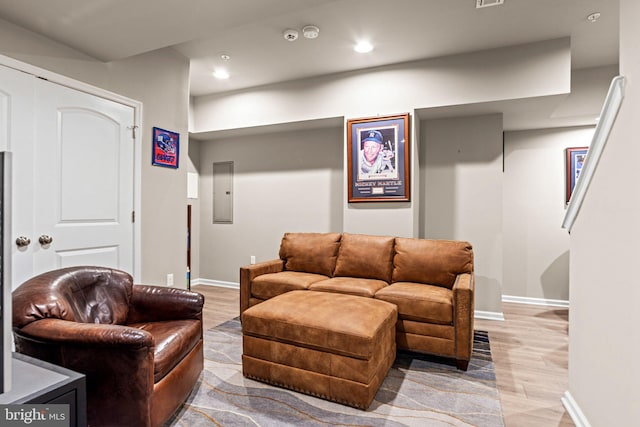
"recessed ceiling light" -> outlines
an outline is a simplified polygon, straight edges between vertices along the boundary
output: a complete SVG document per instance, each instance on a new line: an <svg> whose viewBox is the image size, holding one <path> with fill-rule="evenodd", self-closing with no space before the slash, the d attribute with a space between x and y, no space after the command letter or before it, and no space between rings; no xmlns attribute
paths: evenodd
<svg viewBox="0 0 640 427"><path fill-rule="evenodd" d="M228 61L232 58L230 56L226 54L222 54L221 56L220 54L220 58L224 61Z"/></svg>
<svg viewBox="0 0 640 427"><path fill-rule="evenodd" d="M228 79L230 76L228 72L224 69L217 69L213 72L213 76L218 79Z"/></svg>
<svg viewBox="0 0 640 427"><path fill-rule="evenodd" d="M303 36L308 39L314 39L318 37L319 35L320 30L317 26L311 25L307 25L309 26L305 26L302 30Z"/></svg>
<svg viewBox="0 0 640 427"><path fill-rule="evenodd" d="M373 50L373 46L370 42L366 41L360 41L354 46L354 50L359 53L367 53L372 51Z"/></svg>
<svg viewBox="0 0 640 427"><path fill-rule="evenodd" d="M594 23L601 17L601 13L597 12L596 12L587 16L587 18L586 18L589 22Z"/></svg>
<svg viewBox="0 0 640 427"><path fill-rule="evenodd" d="M486 7L502 5L504 2L504 0L477 0L476 3L476 7L477 9Z"/></svg>

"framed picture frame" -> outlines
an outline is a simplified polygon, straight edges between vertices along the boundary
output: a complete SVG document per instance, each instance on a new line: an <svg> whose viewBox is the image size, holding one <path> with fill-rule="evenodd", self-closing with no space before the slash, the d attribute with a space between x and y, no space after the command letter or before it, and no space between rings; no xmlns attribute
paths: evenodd
<svg viewBox="0 0 640 427"><path fill-rule="evenodd" d="M588 147L574 147L566 149L565 168L566 179L565 202L567 205L570 200L577 181L581 173L588 151Z"/></svg>
<svg viewBox="0 0 640 427"><path fill-rule="evenodd" d="M170 131L157 127L153 127L152 156L152 165L160 166L177 169L178 168L179 154L179 148L180 142L178 133Z"/></svg>
<svg viewBox="0 0 640 427"><path fill-rule="evenodd" d="M347 120L348 198L348 202L410 201L410 166L409 113L370 118L353 119Z"/></svg>

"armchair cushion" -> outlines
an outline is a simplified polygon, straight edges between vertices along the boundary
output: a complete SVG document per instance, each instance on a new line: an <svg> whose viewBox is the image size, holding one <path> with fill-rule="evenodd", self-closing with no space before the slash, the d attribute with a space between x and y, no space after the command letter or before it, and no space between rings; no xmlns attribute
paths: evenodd
<svg viewBox="0 0 640 427"><path fill-rule="evenodd" d="M154 353L154 382L157 383L175 367L198 343L200 339L200 323L196 320L178 320L172 321L149 322L137 324L131 324L128 326L150 333L155 344Z"/></svg>

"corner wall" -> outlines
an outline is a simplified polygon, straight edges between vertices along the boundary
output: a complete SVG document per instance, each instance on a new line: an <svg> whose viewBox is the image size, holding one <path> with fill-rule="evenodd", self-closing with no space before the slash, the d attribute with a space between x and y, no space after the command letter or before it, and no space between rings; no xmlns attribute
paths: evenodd
<svg viewBox="0 0 640 427"><path fill-rule="evenodd" d="M635 356L640 353L638 326L640 322L640 288L636 272L638 263L638 242L640 238L640 193L637 189L640 176L637 160L640 156L640 145L638 141L638 118L640 114L640 65L637 42L640 38L640 29L637 20L640 15L640 3L636 0L620 0L620 74L625 77L624 99L607 143L571 232L570 288L571 310L569 321L569 387L564 402L578 426L635 426L640 418L640 367Z"/></svg>
<svg viewBox="0 0 640 427"><path fill-rule="evenodd" d="M590 145L594 130L593 126L505 132L505 168L503 177L504 199L503 207L504 257L503 295L507 298L513 297L517 300L541 302L568 305L569 297L569 234L560 228L566 211L565 198L565 150L569 147L581 147Z"/></svg>
<svg viewBox="0 0 640 427"><path fill-rule="evenodd" d="M424 202L420 217L420 237L436 239L465 240L470 242L474 249L474 264L476 276L475 310L501 314L503 254L502 244L502 132L503 126L501 114L479 116L429 120L421 121L420 165L422 180L421 198Z"/></svg>

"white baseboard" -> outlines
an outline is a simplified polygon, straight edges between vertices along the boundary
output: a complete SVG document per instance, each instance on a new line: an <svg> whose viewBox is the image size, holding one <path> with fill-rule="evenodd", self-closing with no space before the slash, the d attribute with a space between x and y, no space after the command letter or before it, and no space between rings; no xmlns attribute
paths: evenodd
<svg viewBox="0 0 640 427"><path fill-rule="evenodd" d="M505 320L504 316L502 312L498 312L480 311L476 310L475 312L474 310L474 317L477 319L503 321Z"/></svg>
<svg viewBox="0 0 640 427"><path fill-rule="evenodd" d="M191 285L203 285L220 287L227 288L235 289L239 289L239 283L235 282L227 282L218 280L214 280L198 278L191 281Z"/></svg>
<svg viewBox="0 0 640 427"><path fill-rule="evenodd" d="M569 308L569 301L563 300L546 299L540 298L522 297L516 296L502 295L502 301L504 302L526 304L545 306L556 307Z"/></svg>
<svg viewBox="0 0 640 427"><path fill-rule="evenodd" d="M569 391L566 391L561 399L563 405L567 411L567 412L576 426L577 427L592 427L585 415L582 411L577 403L573 398Z"/></svg>

